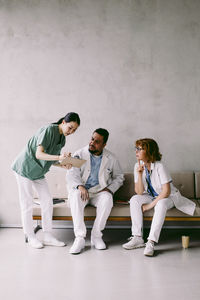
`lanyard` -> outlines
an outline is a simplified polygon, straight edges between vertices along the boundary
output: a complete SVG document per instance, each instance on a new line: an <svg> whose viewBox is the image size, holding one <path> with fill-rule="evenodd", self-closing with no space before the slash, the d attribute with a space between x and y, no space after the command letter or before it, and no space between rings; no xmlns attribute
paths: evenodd
<svg viewBox="0 0 200 300"><path fill-rule="evenodd" d="M145 167L146 179L148 186L147 191L150 195L154 197L158 196L158 195L154 189L151 183L150 174L146 166Z"/></svg>

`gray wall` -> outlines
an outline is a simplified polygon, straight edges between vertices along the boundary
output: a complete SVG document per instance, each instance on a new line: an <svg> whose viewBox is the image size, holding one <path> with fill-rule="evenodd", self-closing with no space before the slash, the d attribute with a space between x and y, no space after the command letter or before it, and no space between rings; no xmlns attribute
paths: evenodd
<svg viewBox="0 0 200 300"><path fill-rule="evenodd" d="M20 224L17 187L9 165L28 140L40 126L56 120L71 110L80 113L82 124L76 133L67 139L66 150L72 151L85 145L89 140L92 132L97 126L106 127L110 132L108 148L119 156L123 171L132 171L135 160L133 144L136 139L142 137L151 137L157 140L169 170L200 170L200 155L199 122L200 104L199 98L200 90L200 1L196 0L81 0L32 0L0 0L0 95L1 99L0 120L1 139L0 224Z"/></svg>

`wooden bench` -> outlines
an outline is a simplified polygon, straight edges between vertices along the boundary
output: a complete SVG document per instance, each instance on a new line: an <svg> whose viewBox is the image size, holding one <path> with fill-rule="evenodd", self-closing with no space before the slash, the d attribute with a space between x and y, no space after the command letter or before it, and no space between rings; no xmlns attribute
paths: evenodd
<svg viewBox="0 0 200 300"><path fill-rule="evenodd" d="M173 181L174 185L178 188L182 195L190 199L196 203L196 208L194 216L187 215L180 211L175 208L168 210L166 216L165 221L200 221L200 172L187 171L189 172L177 172L171 174ZM47 174L47 179L51 193L53 198L64 199L65 203L55 204L53 208L53 220L68 221L72 220L70 208L68 206L67 192L65 174L66 171L58 168L53 167L51 171ZM123 186L115 193L114 198L114 205L110 215L107 221L115 221L119 222L124 221L131 221L130 214L129 201L131 197L135 194L134 189L134 178L132 173L125 173L125 180ZM96 209L90 205L85 208L85 220L94 220L96 213ZM41 220L41 214L40 205L34 203L33 214L33 220ZM153 214L153 209L144 213L144 221L151 221ZM37 195L34 200L38 202Z"/></svg>

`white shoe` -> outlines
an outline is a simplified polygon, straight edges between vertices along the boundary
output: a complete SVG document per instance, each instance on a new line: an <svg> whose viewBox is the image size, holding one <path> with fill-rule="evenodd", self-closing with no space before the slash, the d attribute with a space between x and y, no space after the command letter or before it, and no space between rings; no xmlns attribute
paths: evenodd
<svg viewBox="0 0 200 300"><path fill-rule="evenodd" d="M91 246L95 246L94 247L99 250L103 250L106 249L106 245L101 237L91 237Z"/></svg>
<svg viewBox="0 0 200 300"><path fill-rule="evenodd" d="M72 246L70 249L69 253L72 254L78 254L82 251L81 250L85 248L85 239L82 237L76 237Z"/></svg>
<svg viewBox="0 0 200 300"><path fill-rule="evenodd" d="M133 236L129 238L129 242L126 243L122 245L123 248L127 250L129 250L139 248L145 247L144 241L142 237L137 236Z"/></svg>
<svg viewBox="0 0 200 300"><path fill-rule="evenodd" d="M144 255L147 256L153 256L154 252L154 243L153 243L149 241L146 243L145 251L144 249Z"/></svg>
<svg viewBox="0 0 200 300"><path fill-rule="evenodd" d="M50 233L45 232L44 235L43 244L48 246L52 246L63 247L67 245L63 242L58 240Z"/></svg>
<svg viewBox="0 0 200 300"><path fill-rule="evenodd" d="M45 246L35 237L28 237L28 245L29 245L34 248L39 249L43 248Z"/></svg>

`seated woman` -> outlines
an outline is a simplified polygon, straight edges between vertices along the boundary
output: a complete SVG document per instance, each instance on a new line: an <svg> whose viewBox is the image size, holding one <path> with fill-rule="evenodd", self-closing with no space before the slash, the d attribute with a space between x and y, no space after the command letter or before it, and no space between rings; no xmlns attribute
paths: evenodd
<svg viewBox="0 0 200 300"><path fill-rule="evenodd" d="M143 217L143 212L147 211L154 208L154 212L150 232L146 246L144 251L144 255L149 256L153 256L154 252L154 243L158 242L160 234L165 218L167 210L175 206L177 208L185 213L192 215L194 214L195 207L195 203L186 198L181 196L180 192L173 186L171 177L164 166L161 162L162 155L160 154L158 144L153 139L145 138L136 141L135 145L136 157L138 161L135 165L134 171L135 189L136 195L133 196L130 201L130 208L132 224L132 236L127 243L123 244L123 248L130 250L145 246L142 235Z"/></svg>

